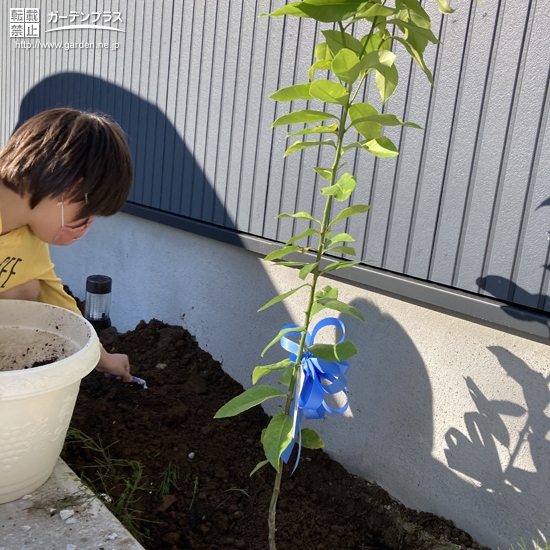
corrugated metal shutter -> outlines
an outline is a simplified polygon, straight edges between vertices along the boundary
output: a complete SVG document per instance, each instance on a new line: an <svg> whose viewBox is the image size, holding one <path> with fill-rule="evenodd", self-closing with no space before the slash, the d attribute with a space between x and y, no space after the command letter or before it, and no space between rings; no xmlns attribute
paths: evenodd
<svg viewBox="0 0 550 550"><path fill-rule="evenodd" d="M311 167L330 160L310 149L281 160L287 144L284 129L270 130L271 121L289 108L270 101L267 96L280 87L305 80L318 28L310 20L257 18L260 12L274 9L285 2L260 3L255 0L224 2L169 0L154 2L80 2L77 10L68 1L4 1L0 26L2 117L0 141L4 144L17 122L56 104L95 109L112 114L129 134L136 171L135 185L130 198L133 203L276 241L287 240L298 221L274 219L277 212L314 209L320 215L319 182ZM436 86L433 90L419 71L403 59L400 65L401 86L386 108L422 125L426 131L389 129L388 134L402 149L398 159L380 161L366 155L350 155L348 169L356 171L359 185L354 201L372 204L367 221L353 218L346 228L358 238L357 248L368 265L461 289L485 294L548 312L550 206L541 206L550 196L550 142L548 131L550 49L546 41L550 24L550 3L540 0L475 2L456 2L457 12L441 20L433 2L425 2L442 43L427 54L428 65L435 67ZM122 21L115 25L126 32L90 30L45 31L61 24L49 21L54 15L71 17L71 10L82 14L120 12ZM40 7L41 13L41 38L26 38L32 49L19 48L20 39L10 37L10 8ZM35 47L38 42L90 42L119 43L121 49ZM370 83L364 99L379 106L376 89Z"/></svg>

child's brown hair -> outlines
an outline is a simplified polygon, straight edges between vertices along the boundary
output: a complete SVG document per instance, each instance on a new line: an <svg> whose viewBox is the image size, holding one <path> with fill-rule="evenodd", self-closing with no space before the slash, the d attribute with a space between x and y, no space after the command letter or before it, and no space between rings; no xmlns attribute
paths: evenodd
<svg viewBox="0 0 550 550"><path fill-rule="evenodd" d="M29 195L29 205L31 209L38 205L44 198L56 198L65 195L72 202L83 202L79 218L86 218L93 215L108 216L117 213L125 202L130 190L133 177L131 157L124 133L117 123L102 114L81 111L70 108L55 108L38 114L25 122L16 130L0 153L0 178L6 186L22 196Z"/></svg>

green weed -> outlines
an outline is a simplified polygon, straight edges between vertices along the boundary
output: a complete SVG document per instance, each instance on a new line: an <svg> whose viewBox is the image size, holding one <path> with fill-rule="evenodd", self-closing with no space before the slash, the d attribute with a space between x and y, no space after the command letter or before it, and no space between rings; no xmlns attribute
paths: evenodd
<svg viewBox="0 0 550 550"><path fill-rule="evenodd" d="M171 488L179 489L177 482L179 478L179 470L178 466L170 462L165 470L161 473L160 478L161 476L160 485L158 491L161 496L171 494Z"/></svg>
<svg viewBox="0 0 550 550"><path fill-rule="evenodd" d="M143 483L143 466L141 462L133 460L113 459L109 450L116 442L108 446L103 445L98 435L98 443L80 430L73 428L69 428L66 439L65 444L77 443L83 448L93 452L95 465L89 467L94 469L94 478L81 474L81 480L106 506L133 535L147 536L144 532L140 531L137 526L140 521L147 521L139 518L139 512L132 508L139 499L138 492L149 489Z"/></svg>

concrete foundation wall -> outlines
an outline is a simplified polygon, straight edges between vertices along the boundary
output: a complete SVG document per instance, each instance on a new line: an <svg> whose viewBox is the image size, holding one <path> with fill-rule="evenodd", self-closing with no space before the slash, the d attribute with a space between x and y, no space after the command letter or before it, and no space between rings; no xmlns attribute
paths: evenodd
<svg viewBox="0 0 550 550"><path fill-rule="evenodd" d="M549 346L348 285L329 281L325 282L340 289L340 298L362 310L366 323L343 315L348 337L360 353L351 360L348 382L350 409L344 417L331 417L313 424L326 442L325 450L352 472L377 482L405 505L444 516L472 534L480 543L503 550L523 540L530 546L550 540L550 352ZM258 315L256 310L277 294L296 287L297 272L289 268L271 266L246 250L120 213L115 217L96 221L85 239L68 248L52 247L52 256L57 272L78 296L83 297L86 276L97 272L113 277L112 320L120 331L133 329L140 319L157 318L171 324L181 324L196 336L201 347L223 362L223 369L248 388L253 367L284 359L285 351L274 346L262 360L259 354L284 323L301 322L306 290ZM277 404L271 404L267 412L275 413Z"/></svg>

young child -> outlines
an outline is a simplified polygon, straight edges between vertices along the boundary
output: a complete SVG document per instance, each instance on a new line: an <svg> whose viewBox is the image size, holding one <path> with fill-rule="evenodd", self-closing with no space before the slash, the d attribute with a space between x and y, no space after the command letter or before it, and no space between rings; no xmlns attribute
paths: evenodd
<svg viewBox="0 0 550 550"><path fill-rule="evenodd" d="M33 300L63 307L76 313L80 313L73 298L65 293L50 258L48 244L67 245L74 243L86 233L95 217L114 215L125 204L132 182L132 168L130 152L122 130L116 123L101 115L67 108L57 108L40 113L27 121L16 130L0 153L0 298ZM128 357L122 354L109 354L102 348L97 370L121 377L124 382L132 382Z"/></svg>

